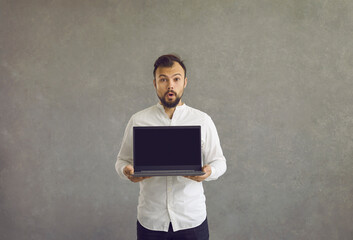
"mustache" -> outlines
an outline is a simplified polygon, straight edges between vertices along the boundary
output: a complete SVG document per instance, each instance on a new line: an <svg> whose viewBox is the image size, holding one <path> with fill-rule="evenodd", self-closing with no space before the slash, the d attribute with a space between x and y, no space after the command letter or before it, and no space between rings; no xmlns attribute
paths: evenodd
<svg viewBox="0 0 353 240"><path fill-rule="evenodd" d="M176 97L177 95L177 93L175 91L171 90L167 92L166 92L164 96L166 96L170 93L173 93Z"/></svg>

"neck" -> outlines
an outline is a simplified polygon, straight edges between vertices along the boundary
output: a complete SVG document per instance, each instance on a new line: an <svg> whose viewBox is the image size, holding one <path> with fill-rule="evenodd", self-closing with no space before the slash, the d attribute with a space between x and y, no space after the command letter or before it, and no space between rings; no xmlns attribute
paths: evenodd
<svg viewBox="0 0 353 240"><path fill-rule="evenodd" d="M172 108L168 108L164 106L163 105L166 114L168 115L169 119L172 119L174 113L176 109L176 107ZM176 106L180 106L184 104L180 101L178 105Z"/></svg>
<svg viewBox="0 0 353 240"><path fill-rule="evenodd" d="M176 108L168 108L164 107L165 113L168 115L169 119L172 119L174 113Z"/></svg>

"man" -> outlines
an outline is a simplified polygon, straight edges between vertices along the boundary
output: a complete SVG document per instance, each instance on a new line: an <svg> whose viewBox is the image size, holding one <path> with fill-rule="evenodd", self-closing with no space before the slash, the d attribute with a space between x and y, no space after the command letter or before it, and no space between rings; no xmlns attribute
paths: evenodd
<svg viewBox="0 0 353 240"><path fill-rule="evenodd" d="M163 55L156 60L153 73L154 77L153 83L160 102L156 105L141 111L132 116L126 128L121 147L115 167L121 177L140 184L140 192L138 205L137 238L145 240L152 239L209 239L209 234L206 213L205 197L202 182L218 179L226 170L226 161L223 154L215 125L209 116L205 113L190 107L181 101L185 87L187 86L186 69L184 64L177 55ZM133 159L133 140L132 133L133 126L173 126L176 125L201 125L201 140L203 160L203 170L205 174L201 176L133 177L134 170L132 165ZM179 146L175 146L176 152ZM155 150L158 151L158 145Z"/></svg>

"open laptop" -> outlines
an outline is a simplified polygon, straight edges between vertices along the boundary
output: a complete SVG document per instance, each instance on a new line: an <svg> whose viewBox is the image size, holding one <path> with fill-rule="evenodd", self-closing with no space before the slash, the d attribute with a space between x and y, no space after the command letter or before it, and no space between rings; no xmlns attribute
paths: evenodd
<svg viewBox="0 0 353 240"><path fill-rule="evenodd" d="M133 176L139 177L146 176L199 176L205 174L202 170L201 161L202 163L201 152L201 126L196 126L137 126L133 128L133 156L134 172Z"/></svg>

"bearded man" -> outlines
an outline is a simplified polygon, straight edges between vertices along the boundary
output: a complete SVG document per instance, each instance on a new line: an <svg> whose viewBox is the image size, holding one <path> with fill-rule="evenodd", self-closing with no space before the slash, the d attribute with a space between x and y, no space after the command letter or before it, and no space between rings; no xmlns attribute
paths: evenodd
<svg viewBox="0 0 353 240"><path fill-rule="evenodd" d="M159 57L154 64L153 77L153 84L160 102L153 106L138 112L131 117L126 128L115 166L117 172L124 179L140 183L140 192L137 211L137 240L162 239L197 239L204 240L209 239L209 235L203 181L217 180L226 170L226 160L221 149L220 142L216 128L210 116L203 112L188 106L182 102L182 97L188 81L184 63L177 55L170 54ZM201 143L204 175L198 176L174 176L140 177L133 176L133 126L179 126L181 125L201 125ZM177 152L179 146L175 146ZM158 145L155 150L158 151Z"/></svg>

